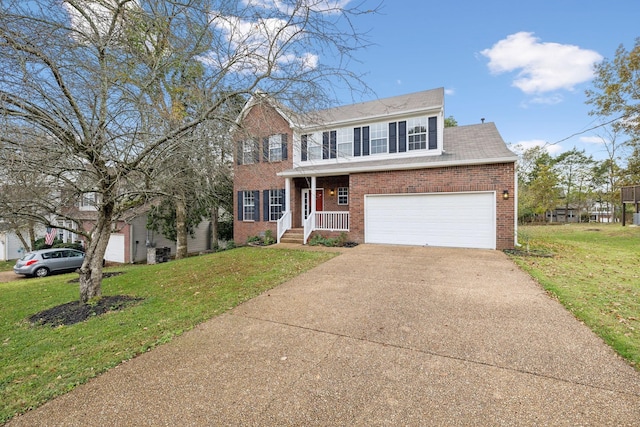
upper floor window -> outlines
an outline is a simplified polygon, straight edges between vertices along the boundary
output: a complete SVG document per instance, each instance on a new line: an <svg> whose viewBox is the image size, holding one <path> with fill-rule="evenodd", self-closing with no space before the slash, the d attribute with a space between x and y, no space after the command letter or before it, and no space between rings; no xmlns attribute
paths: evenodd
<svg viewBox="0 0 640 427"><path fill-rule="evenodd" d="M306 134L301 136L301 161L312 160L317 160L322 159L322 145L320 140L317 134Z"/></svg>
<svg viewBox="0 0 640 427"><path fill-rule="evenodd" d="M80 210L96 210L97 202L97 196L95 192L90 192L86 193L83 193L80 199L80 203L79 204Z"/></svg>
<svg viewBox="0 0 640 427"><path fill-rule="evenodd" d="M427 117L420 117L418 118L407 119L407 127L408 149L411 150L415 150L426 149L427 133Z"/></svg>
<svg viewBox="0 0 640 427"><path fill-rule="evenodd" d="M288 149L287 142L287 134L275 134L263 139L263 156L265 161L274 162L285 160L287 159L287 153Z"/></svg>
<svg viewBox="0 0 640 427"><path fill-rule="evenodd" d="M237 164L252 164L258 162L257 147L257 143L253 140L250 139L239 142Z"/></svg>
<svg viewBox="0 0 640 427"><path fill-rule="evenodd" d="M387 153L388 143L388 123L377 123L370 126L370 154Z"/></svg>
<svg viewBox="0 0 640 427"><path fill-rule="evenodd" d="M353 139L354 133L352 128L342 128L337 130L337 147L338 157L351 157L353 154Z"/></svg>

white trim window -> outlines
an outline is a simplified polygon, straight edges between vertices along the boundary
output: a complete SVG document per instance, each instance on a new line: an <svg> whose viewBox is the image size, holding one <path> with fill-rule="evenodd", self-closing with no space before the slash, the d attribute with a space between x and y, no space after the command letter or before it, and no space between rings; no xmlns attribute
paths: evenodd
<svg viewBox="0 0 640 427"><path fill-rule="evenodd" d="M241 149L242 155L241 164L251 164L255 163L255 158L256 156L255 151L256 145L255 141L249 139L242 141L242 151Z"/></svg>
<svg viewBox="0 0 640 427"><path fill-rule="evenodd" d="M268 152L269 158L267 159L271 162L282 161L283 158L282 153L283 144L282 141L282 134L273 135L269 136L268 141Z"/></svg>
<svg viewBox="0 0 640 427"><path fill-rule="evenodd" d="M284 190L269 190L269 221L273 222L277 221L281 218L284 204Z"/></svg>
<svg viewBox="0 0 640 427"><path fill-rule="evenodd" d="M420 117L418 118L412 118L407 120L407 134L408 150L417 150L426 149L427 133L427 117Z"/></svg>
<svg viewBox="0 0 640 427"><path fill-rule="evenodd" d="M82 194L80 199L79 208L82 211L93 211L97 210L97 196L95 192L88 192Z"/></svg>
<svg viewBox="0 0 640 427"><path fill-rule="evenodd" d="M376 154L387 153L388 149L388 123L378 123L370 125L370 154Z"/></svg>
<svg viewBox="0 0 640 427"><path fill-rule="evenodd" d="M255 206L254 191L243 191L243 221L255 221Z"/></svg>
<svg viewBox="0 0 640 427"><path fill-rule="evenodd" d="M319 137L322 135L318 133L308 134L307 143L307 160L322 160L322 149L321 138Z"/></svg>
<svg viewBox="0 0 640 427"><path fill-rule="evenodd" d="M339 158L344 157L353 157L353 128L341 128L337 130L337 154Z"/></svg>
<svg viewBox="0 0 640 427"><path fill-rule="evenodd" d="M337 190L337 197L338 205L348 205L348 187L339 187Z"/></svg>

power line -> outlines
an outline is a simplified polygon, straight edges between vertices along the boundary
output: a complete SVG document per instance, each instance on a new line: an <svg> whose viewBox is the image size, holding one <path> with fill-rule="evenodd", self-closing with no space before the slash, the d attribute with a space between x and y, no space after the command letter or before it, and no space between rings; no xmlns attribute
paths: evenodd
<svg viewBox="0 0 640 427"><path fill-rule="evenodd" d="M605 126L628 116L627 114L621 116L604 123L598 125L573 134L569 136L552 143L546 142L545 143L542 148L549 146L555 145L562 142L577 136L598 128Z"/></svg>

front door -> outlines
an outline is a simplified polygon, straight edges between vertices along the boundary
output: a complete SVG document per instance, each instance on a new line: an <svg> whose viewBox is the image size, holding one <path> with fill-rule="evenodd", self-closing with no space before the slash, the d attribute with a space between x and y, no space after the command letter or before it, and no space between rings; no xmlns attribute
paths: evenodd
<svg viewBox="0 0 640 427"><path fill-rule="evenodd" d="M308 217L311 211L311 199L310 201L311 189L302 189L302 220L303 224ZM315 204L315 211L323 211L323 189L316 189Z"/></svg>

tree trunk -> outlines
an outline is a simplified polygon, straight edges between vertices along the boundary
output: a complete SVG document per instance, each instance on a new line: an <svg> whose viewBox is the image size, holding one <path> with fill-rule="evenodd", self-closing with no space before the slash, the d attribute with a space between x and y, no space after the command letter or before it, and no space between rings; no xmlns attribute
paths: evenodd
<svg viewBox="0 0 640 427"><path fill-rule="evenodd" d="M111 233L111 225L113 217L114 204L112 202L101 206L98 215L98 219L86 251L84 260L79 272L80 301L84 304L95 298L101 297L101 289L103 262L104 257Z"/></svg>
<svg viewBox="0 0 640 427"><path fill-rule="evenodd" d="M176 200L176 259L187 258L188 249L187 236L188 238L187 223L187 208L184 199L179 197Z"/></svg>
<svg viewBox="0 0 640 427"><path fill-rule="evenodd" d="M31 246L29 246L29 245L19 229L16 228L14 231L16 235L22 244L25 249L25 252L28 252L33 249L33 245Z"/></svg>
<svg viewBox="0 0 640 427"><path fill-rule="evenodd" d="M218 232L219 220L218 207L216 206L212 208L211 213L211 249L215 251L219 250L218 239Z"/></svg>

